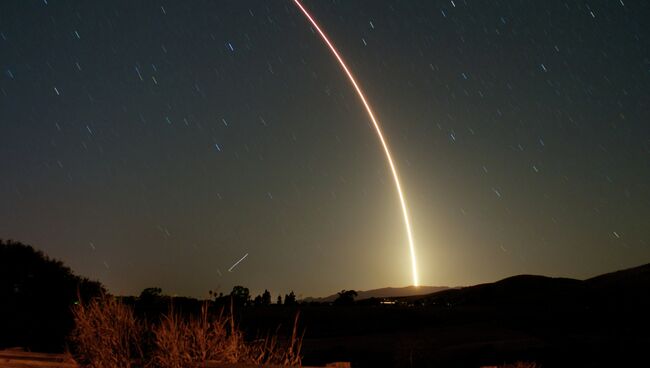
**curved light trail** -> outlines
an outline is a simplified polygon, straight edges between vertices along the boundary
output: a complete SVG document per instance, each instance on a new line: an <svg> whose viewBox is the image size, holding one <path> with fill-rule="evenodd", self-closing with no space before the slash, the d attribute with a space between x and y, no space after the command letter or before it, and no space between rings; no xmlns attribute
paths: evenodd
<svg viewBox="0 0 650 368"><path fill-rule="evenodd" d="M365 108L373 124L384 151L391 170L395 185L398 194L409 244L410 256L412 267L413 286L419 286L414 243L411 228L406 202L401 187L399 178L396 167L393 161L392 156L379 124L376 119L373 112L362 91L351 72L346 65L339 53L315 20L301 3L299 0L293 0L296 5L302 12L317 31L338 61L357 93Z"/></svg>

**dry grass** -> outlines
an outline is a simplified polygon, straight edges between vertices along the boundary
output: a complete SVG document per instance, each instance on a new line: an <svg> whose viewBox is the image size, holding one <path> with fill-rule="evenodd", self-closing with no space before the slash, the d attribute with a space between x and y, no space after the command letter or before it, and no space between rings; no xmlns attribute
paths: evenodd
<svg viewBox="0 0 650 368"><path fill-rule="evenodd" d="M72 341L76 348L76 355L79 362L87 367L98 368L131 368L133 359L142 359L142 351L140 347L140 342L143 335L143 325L134 318L133 311L112 297L105 296L91 300L87 305L79 304L73 310L75 325L72 336Z"/></svg>
<svg viewBox="0 0 650 368"><path fill-rule="evenodd" d="M498 368L540 368L541 366L534 362L527 362L519 361L515 363L498 366Z"/></svg>
<svg viewBox="0 0 650 368"><path fill-rule="evenodd" d="M81 366L97 368L112 367L132 367L136 362L140 366L167 368L180 368L205 366L211 363L244 363L260 365L300 366L302 339L297 330L298 314L295 319L291 340L284 344L280 343L276 335L252 342L245 341L243 333L235 323L231 307L230 316L225 316L222 312L213 318L209 316L207 305L203 306L201 312L198 316L185 319L173 311L163 317L160 323L148 329L134 318L132 310L109 296L92 301L86 305L79 305L74 311L76 326L72 338ZM146 335L153 336L150 349L142 349Z"/></svg>
<svg viewBox="0 0 650 368"><path fill-rule="evenodd" d="M301 365L300 351L302 343L302 336L297 337L297 327L298 315L296 315L292 337L287 347L282 346L275 335L252 342L246 342L242 332L237 328L231 311L230 317L225 317L222 312L213 320L209 320L206 306L204 306L199 317L186 320L182 319L178 314L172 313L164 317L162 323L154 328L155 342L155 348L152 357L153 366L163 368L181 368L193 366L203 366L210 363L245 363L259 365L276 365L296 367Z"/></svg>
<svg viewBox="0 0 650 368"><path fill-rule="evenodd" d="M297 312L294 322L291 339L286 346L282 346L278 341L276 336L268 336L264 339L259 340L254 344L250 344L248 348L246 362L258 365L278 365L292 367L297 367L301 366L302 358L300 354L304 332L298 337L297 331L297 327L299 316Z"/></svg>
<svg viewBox="0 0 650 368"><path fill-rule="evenodd" d="M208 320L207 306L204 306L198 318L191 317L186 321L173 311L168 315L164 316L160 324L153 328L155 346L151 358L154 366L162 368L182 368L199 364L204 364L209 361L226 362L233 363L237 360L229 349L228 342L232 338L232 334L228 334L226 327L227 321L221 314L213 321Z"/></svg>

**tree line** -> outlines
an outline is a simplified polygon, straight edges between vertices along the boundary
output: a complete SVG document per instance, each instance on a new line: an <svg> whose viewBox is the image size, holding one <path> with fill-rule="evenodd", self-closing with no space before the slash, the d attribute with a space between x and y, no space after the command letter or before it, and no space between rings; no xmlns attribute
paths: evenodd
<svg viewBox="0 0 650 368"><path fill-rule="evenodd" d="M263 293L258 295L253 298L250 293L249 289L240 285L234 286L230 294L224 295L222 292L218 294L210 289L209 294L216 304L223 304L231 301L237 305L242 306L268 306L272 304L290 306L297 305L298 303L294 291L284 295L284 299L281 294L277 296L275 303L272 303L272 297L270 292L266 288Z"/></svg>
<svg viewBox="0 0 650 368"><path fill-rule="evenodd" d="M98 281L94 281L77 275L60 261L50 258L43 253L28 245L10 240L6 241L0 239L0 349L13 346L20 346L41 351L60 351L65 345L65 339L73 327L72 308L75 304L87 302L96 297L108 294L107 289ZM137 314L155 316L170 308L177 308L184 313L200 309L204 301L193 298L181 297L171 297L164 295L160 287L150 287L143 290L139 296L119 297L122 302L133 306ZM271 293L267 290L260 294L252 297L248 288L238 285L228 294L209 291L211 305L217 309L237 309L275 305L291 307L300 304L293 290L285 295L278 295L274 303ZM333 305L352 305L357 294L354 290L342 290Z"/></svg>

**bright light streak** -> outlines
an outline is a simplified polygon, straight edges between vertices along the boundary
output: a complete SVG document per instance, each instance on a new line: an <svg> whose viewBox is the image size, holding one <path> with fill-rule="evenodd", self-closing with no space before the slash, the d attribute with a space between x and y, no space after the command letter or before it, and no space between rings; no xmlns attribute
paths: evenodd
<svg viewBox="0 0 650 368"><path fill-rule="evenodd" d="M228 270L228 272L232 272L233 269L248 256L248 254L247 252L244 256L231 266Z"/></svg>
<svg viewBox="0 0 650 368"><path fill-rule="evenodd" d="M407 208L396 167L394 164L388 145L382 133L380 126L375 117L373 112L362 91L355 79L337 50L333 45L314 19L298 0L293 1L311 23L338 61L356 91L366 110L373 124L379 139L382 145L388 162L390 167L401 206L405 226L409 244L410 255L412 267L413 286L419 286L414 243Z"/></svg>

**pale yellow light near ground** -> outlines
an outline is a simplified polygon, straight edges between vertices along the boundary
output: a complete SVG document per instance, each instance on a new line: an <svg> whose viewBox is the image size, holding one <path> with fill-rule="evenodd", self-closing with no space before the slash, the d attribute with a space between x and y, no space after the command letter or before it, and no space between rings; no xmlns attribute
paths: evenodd
<svg viewBox="0 0 650 368"><path fill-rule="evenodd" d="M390 167L400 202L405 225L409 244L410 255L412 267L413 286L419 286L414 243L406 204L401 187L399 177L388 146L381 129L375 117L373 112L362 91L355 79L336 49L314 19L298 0L294 0L295 3L308 19L332 52L336 58L352 84L363 104L373 124L383 148Z"/></svg>

